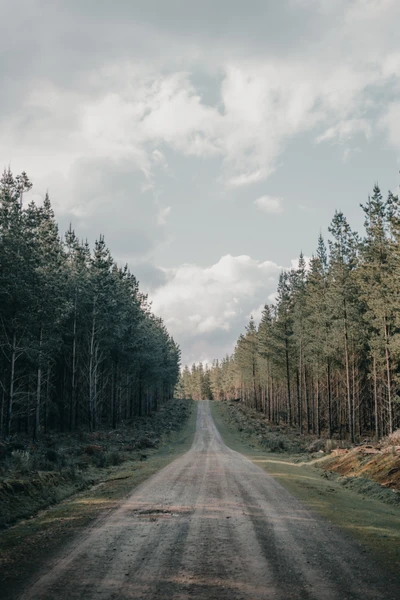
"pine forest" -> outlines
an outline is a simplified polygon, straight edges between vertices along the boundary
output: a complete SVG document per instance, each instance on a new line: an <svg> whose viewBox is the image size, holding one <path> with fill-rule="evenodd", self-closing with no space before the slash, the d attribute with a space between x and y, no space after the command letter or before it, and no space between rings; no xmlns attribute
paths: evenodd
<svg viewBox="0 0 400 600"><path fill-rule="evenodd" d="M146 415L171 398L179 375L180 351L160 318L153 315L147 297L140 292L137 280L127 267L118 268L102 235L91 250L87 242L82 242L71 228L61 238L48 194L40 207L31 202L25 207L24 196L32 187L26 173L14 176L9 169L4 171L0 185L0 433L7 439L14 433L30 434L34 440L43 432L50 430L65 432L84 427L92 431L102 425L116 427L121 420L138 415Z"/></svg>
<svg viewBox="0 0 400 600"><path fill-rule="evenodd" d="M385 200L377 184L367 202L363 205L365 232L362 237L355 233L342 212L336 212L329 227L328 245L320 234L315 253L308 262L301 253L297 268L280 272L275 304L266 304L258 327L252 317L244 333L239 336L233 355L214 361L211 366L195 365L182 371L179 386L179 395L196 399L207 397L218 400L239 399L248 406L264 413L269 421L297 427L300 433L306 432L357 441L364 435L373 435L378 439L393 432L400 424L400 202L391 192Z"/></svg>

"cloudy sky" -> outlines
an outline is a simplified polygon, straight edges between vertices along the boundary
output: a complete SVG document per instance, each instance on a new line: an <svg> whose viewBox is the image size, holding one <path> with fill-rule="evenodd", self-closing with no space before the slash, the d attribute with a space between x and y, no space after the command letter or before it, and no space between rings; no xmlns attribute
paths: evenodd
<svg viewBox="0 0 400 600"><path fill-rule="evenodd" d="M384 192L398 190L400 137L400 4L399 0L140 0L0 0L1 15L0 32L0 162L16 172L26 170L34 183L33 193L38 202L48 188L62 230L71 222L79 236L94 240L102 231L117 261L128 262L152 300L155 313L161 315L183 350L183 363L215 358L231 351L250 314L258 315L262 305L272 297L281 268L289 267L302 249L307 256L313 253L320 230L324 235L335 208L342 208L357 231L363 226L359 203L364 201L377 180Z"/></svg>

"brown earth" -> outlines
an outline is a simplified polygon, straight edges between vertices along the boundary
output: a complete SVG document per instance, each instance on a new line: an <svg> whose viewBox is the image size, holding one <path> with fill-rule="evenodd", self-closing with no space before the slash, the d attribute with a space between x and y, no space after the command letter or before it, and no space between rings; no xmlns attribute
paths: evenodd
<svg viewBox="0 0 400 600"><path fill-rule="evenodd" d="M331 455L321 462L321 466L326 470L335 472L347 477L361 477L369 479L378 483L386 488L400 492L400 447L384 447L382 448L365 445L350 450L342 449L334 450Z"/></svg>
<svg viewBox="0 0 400 600"><path fill-rule="evenodd" d="M98 520L59 555L47 564L43 572L27 585L20 600L56 600L167 599L212 599L337 600L394 600L399 597L400 581L379 568L359 545L343 535L333 526L310 512L278 483L250 461L224 444L211 416L208 402L199 402L196 434L192 449L143 483L118 509Z"/></svg>

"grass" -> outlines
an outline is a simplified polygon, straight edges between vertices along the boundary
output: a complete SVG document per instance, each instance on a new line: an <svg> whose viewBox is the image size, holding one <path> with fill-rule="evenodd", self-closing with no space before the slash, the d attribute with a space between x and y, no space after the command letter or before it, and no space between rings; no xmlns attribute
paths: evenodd
<svg viewBox="0 0 400 600"><path fill-rule="evenodd" d="M392 571L398 573L400 569L400 514L399 505L390 505L368 495L367 488L363 492L342 484L343 479L334 473L327 472L319 467L319 460L309 461L301 461L300 456L287 453L274 454L261 451L240 438L232 423L228 422L218 403L212 401L211 406L213 417L224 441L229 447L243 454L273 477L314 512L325 518L346 533L354 537L370 550L376 558Z"/></svg>
<svg viewBox="0 0 400 600"><path fill-rule="evenodd" d="M0 587L4 596L10 599L16 598L22 586L32 575L40 570L44 563L80 532L97 518L118 506L120 502L140 484L189 449L193 441L196 425L197 405L192 403L189 417L179 430L173 431L165 438L158 448L146 450L147 460L129 460L120 465L109 467L104 479L89 489L79 493L41 512L34 517L21 521L0 533Z"/></svg>
<svg viewBox="0 0 400 600"><path fill-rule="evenodd" d="M175 431L182 428L182 424L188 417L188 401L177 400L163 405L158 412L152 414L148 417L137 417L131 421L123 424L117 429L104 428L92 433L83 431L72 433L42 435L36 444L24 435L16 436L7 443L0 443L0 527L6 528L22 518L28 518L41 510L93 485L106 479L111 468L127 462L146 462L150 450L157 447Z"/></svg>

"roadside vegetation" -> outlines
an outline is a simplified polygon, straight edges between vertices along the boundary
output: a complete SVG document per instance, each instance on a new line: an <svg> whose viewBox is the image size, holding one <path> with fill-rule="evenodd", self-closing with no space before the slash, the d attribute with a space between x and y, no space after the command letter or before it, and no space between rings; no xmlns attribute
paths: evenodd
<svg viewBox="0 0 400 600"><path fill-rule="evenodd" d="M278 426L269 424L264 415L237 402L215 402L214 414L220 415L219 425L233 434L230 443L234 443L235 436L239 437L248 449L253 448L271 454L283 454L295 463L309 463L329 477L328 472L339 476L338 481L344 486L387 503L400 506L400 453L399 432L390 435L379 443L374 443L370 440L365 440L362 444L355 446L348 441L319 438L312 434L300 436L296 428L290 428L284 425Z"/></svg>
<svg viewBox="0 0 400 600"><path fill-rule="evenodd" d="M19 436L18 440L0 444L0 528L7 527L22 518L27 518L44 508L106 479L110 473L120 466L128 462L134 470L148 459L150 450L159 448L168 439L185 425L193 408L191 401L173 400L148 417L138 417L121 425L118 430L104 429L94 432L80 432L76 434L49 434L42 437L41 441L34 444L27 438Z"/></svg>
<svg viewBox="0 0 400 600"><path fill-rule="evenodd" d="M138 282L127 266L118 266L101 234L91 250L87 241L80 240L71 227L64 235L60 235L48 193L41 204L25 202L32 185L26 173L14 176L9 168L0 176L0 529L5 527L104 479L108 471L128 461L135 463L146 460L148 450L156 447L188 418L189 403L173 401L173 392L179 377L180 351L161 319L153 314L146 295L140 291Z"/></svg>
<svg viewBox="0 0 400 600"><path fill-rule="evenodd" d="M170 404L148 419L140 418L116 432L104 429L94 441L87 433L85 439L75 438L76 448L81 447L82 451L75 455L77 464L83 457L87 467L82 470L76 465L77 478L82 478L77 488L76 481L68 480L66 487L51 487L48 492L58 501L65 492L65 499L57 502L45 510L40 510L36 516L31 516L43 503L43 489L36 495L7 492L0 497L0 514L17 515L12 503L17 503L20 517L24 509L28 518L20 520L0 532L0 588L7 598L16 598L21 585L33 574L39 571L45 563L70 542L96 519L101 517L117 507L122 499L128 495L140 484L190 448L195 433L197 410L196 404L190 401L177 401ZM109 466L98 467L96 455L84 451L89 445L102 446L104 454L114 455ZM37 478L37 472L18 476L18 481L25 481L26 490L31 489L29 482ZM60 454L73 447L73 440L68 438L68 448L64 447L65 438L56 443ZM42 472L42 476L60 476L60 471ZM79 485L87 487L79 491Z"/></svg>
<svg viewBox="0 0 400 600"><path fill-rule="evenodd" d="M310 435L299 444L297 431L284 428L269 427L263 415L236 402L211 402L213 417L225 443L234 450L240 452L271 475L314 512L327 519L327 536L332 524L361 542L365 548L372 552L376 560L382 563L397 575L400 568L400 489L398 477L400 458L397 434L372 448L378 452L370 453L370 444L354 447L340 440L332 441ZM283 443L278 447L269 442L278 436ZM347 464L342 464L346 458Z"/></svg>

